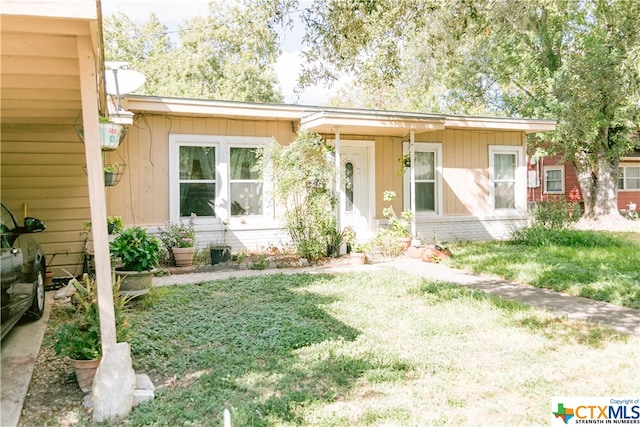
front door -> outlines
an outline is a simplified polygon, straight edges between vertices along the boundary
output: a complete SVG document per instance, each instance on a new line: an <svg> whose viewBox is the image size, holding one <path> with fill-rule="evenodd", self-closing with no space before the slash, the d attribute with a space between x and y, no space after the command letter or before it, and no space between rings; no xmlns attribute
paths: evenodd
<svg viewBox="0 0 640 427"><path fill-rule="evenodd" d="M372 221L371 202L371 189L369 186L375 184L370 182L369 169L369 150L372 148L365 146L355 146L345 145L340 148L341 162L342 183L341 206L341 222L342 228L349 226L353 228L356 234L356 239L360 241L369 240L374 236L371 230Z"/></svg>

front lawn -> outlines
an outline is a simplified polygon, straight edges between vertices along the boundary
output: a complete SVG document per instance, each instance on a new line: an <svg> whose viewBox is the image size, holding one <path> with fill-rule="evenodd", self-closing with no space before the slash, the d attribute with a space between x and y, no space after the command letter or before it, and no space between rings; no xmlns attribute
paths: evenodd
<svg viewBox="0 0 640 427"><path fill-rule="evenodd" d="M509 241L501 241L462 243L451 245L455 256L446 262L451 266L479 273L496 275L506 279L530 284L538 287L551 289L632 308L640 309L640 243L637 233L612 233L563 229L559 230L549 230L533 227L516 235L517 239Z"/></svg>
<svg viewBox="0 0 640 427"><path fill-rule="evenodd" d="M640 341L633 337L622 337L614 332L550 317L545 313L449 284L428 281L391 269L369 273L330 275L296 274L239 278L178 287L155 288L131 309L134 336L131 341L135 370L148 373L158 387L155 400L135 408L126 425L222 425L222 410L229 408L234 426L333 426L374 425L397 426L452 425L549 425L552 396L621 396L637 391L640 375L637 365L640 355Z"/></svg>

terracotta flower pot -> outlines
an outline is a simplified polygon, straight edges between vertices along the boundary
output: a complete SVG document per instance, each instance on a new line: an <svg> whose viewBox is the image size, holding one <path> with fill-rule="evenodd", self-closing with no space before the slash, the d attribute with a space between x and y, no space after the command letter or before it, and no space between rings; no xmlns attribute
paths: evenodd
<svg viewBox="0 0 640 427"><path fill-rule="evenodd" d="M53 283L54 273L53 271L49 270L48 269L45 273L45 278L44 285L47 286L51 285Z"/></svg>
<svg viewBox="0 0 640 427"><path fill-rule="evenodd" d="M352 265L364 265L366 262L366 254L362 252L352 252L350 253L351 257L351 261Z"/></svg>
<svg viewBox="0 0 640 427"><path fill-rule="evenodd" d="M177 267L191 266L193 263L193 258L195 251L195 247L191 247L183 248L173 247L172 250L176 265Z"/></svg>
<svg viewBox="0 0 640 427"><path fill-rule="evenodd" d="M88 393L92 390L93 382L95 375L101 361L101 359L81 360L69 359L71 365L74 369L76 374L77 381L80 388L84 393Z"/></svg>
<svg viewBox="0 0 640 427"><path fill-rule="evenodd" d="M405 237L407 238L398 238L398 242L402 245L405 250L409 249L409 248L411 245L412 239L409 237Z"/></svg>
<svg viewBox="0 0 640 427"><path fill-rule="evenodd" d="M406 252L408 257L414 259L421 259L423 254L425 250L425 247L419 247L411 246Z"/></svg>

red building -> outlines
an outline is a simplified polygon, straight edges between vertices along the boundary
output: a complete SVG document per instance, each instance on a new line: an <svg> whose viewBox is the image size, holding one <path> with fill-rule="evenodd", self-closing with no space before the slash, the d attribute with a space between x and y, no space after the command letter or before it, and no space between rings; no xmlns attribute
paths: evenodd
<svg viewBox="0 0 640 427"><path fill-rule="evenodd" d="M528 175L528 202L539 202L557 198L563 198L568 201L577 203L583 201L575 169L572 163L560 163L560 156L554 157L531 157L527 159ZM617 201L619 210L626 211L630 204L640 205L640 151L636 151L621 159L619 166L619 174L617 186Z"/></svg>

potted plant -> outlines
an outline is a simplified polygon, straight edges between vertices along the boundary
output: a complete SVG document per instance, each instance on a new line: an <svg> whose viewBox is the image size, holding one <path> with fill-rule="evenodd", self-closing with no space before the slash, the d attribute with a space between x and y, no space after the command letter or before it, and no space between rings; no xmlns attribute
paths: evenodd
<svg viewBox="0 0 640 427"><path fill-rule="evenodd" d="M211 242L207 247L210 253L211 261L211 265L215 265L219 263L228 261L231 257L231 246L227 244L223 241L217 241L215 242Z"/></svg>
<svg viewBox="0 0 640 427"><path fill-rule="evenodd" d="M107 230L109 235L118 233L124 229L124 222L121 216L107 216ZM91 231L92 227L91 221L84 222L84 227L87 231Z"/></svg>
<svg viewBox="0 0 640 427"><path fill-rule="evenodd" d="M119 176L121 172L122 166L118 163L114 163L112 164L108 164L104 166L104 174L105 186L113 186L117 184L119 180Z"/></svg>
<svg viewBox="0 0 640 427"><path fill-rule="evenodd" d="M365 246L361 244L357 243L353 243L351 246L351 250L350 254L351 258L351 263L354 265L364 265L366 262L366 253Z"/></svg>
<svg viewBox="0 0 640 427"><path fill-rule="evenodd" d="M124 228L124 222L122 217L120 216L108 216L107 218L107 222L108 234L116 234L123 230Z"/></svg>
<svg viewBox="0 0 640 427"><path fill-rule="evenodd" d="M392 202L396 198L396 193L393 191L385 191L383 194L384 201L390 202L389 207L384 208L382 212L388 221L388 225L387 230L390 235L397 238L399 242L403 245L405 249L408 249L411 244L411 235L409 231L410 221L413 217L412 211L402 211L399 217L397 216L393 207Z"/></svg>
<svg viewBox="0 0 640 427"><path fill-rule="evenodd" d="M158 228L160 241L163 243L168 252L172 254L173 260L177 267L193 265L193 258L195 251L196 240L195 235L195 231L193 225L185 225L181 222L176 224L168 222L164 228Z"/></svg>
<svg viewBox="0 0 640 427"><path fill-rule="evenodd" d="M85 273L81 282L73 278L69 284L75 288L71 298L73 309L69 322L64 324L58 331L54 345L55 353L60 356L68 357L76 372L76 378L81 389L84 393L91 391L94 377L102 356L98 302L97 301L97 287L95 281ZM125 298L119 294L120 281L116 281L113 285L113 296L116 327L116 341L121 342L128 341L130 333L130 327L127 316L124 312Z"/></svg>
<svg viewBox="0 0 640 427"><path fill-rule="evenodd" d="M119 123L115 123L108 117L100 116L98 118L99 132L98 134L102 151L111 151L117 149L127 133L128 127ZM83 143L84 141L84 129L80 126L75 126L76 133Z"/></svg>
<svg viewBox="0 0 640 427"><path fill-rule="evenodd" d="M137 226L123 229L110 243L110 252L112 257L119 260L122 266L115 268L115 275L121 278L122 282L120 286L120 290L124 295L135 296L146 294L151 287L153 270L158 265L159 243L158 239L147 234L146 230Z"/></svg>
<svg viewBox="0 0 640 427"><path fill-rule="evenodd" d="M46 264L45 270L45 274L44 285L47 286L51 285L53 282L54 277L55 273L54 272L50 267L57 253L54 253Z"/></svg>
<svg viewBox="0 0 640 427"><path fill-rule="evenodd" d="M117 149L119 145L126 135L127 129L123 124L115 123L108 117L99 116L99 136L102 150L109 151Z"/></svg>

